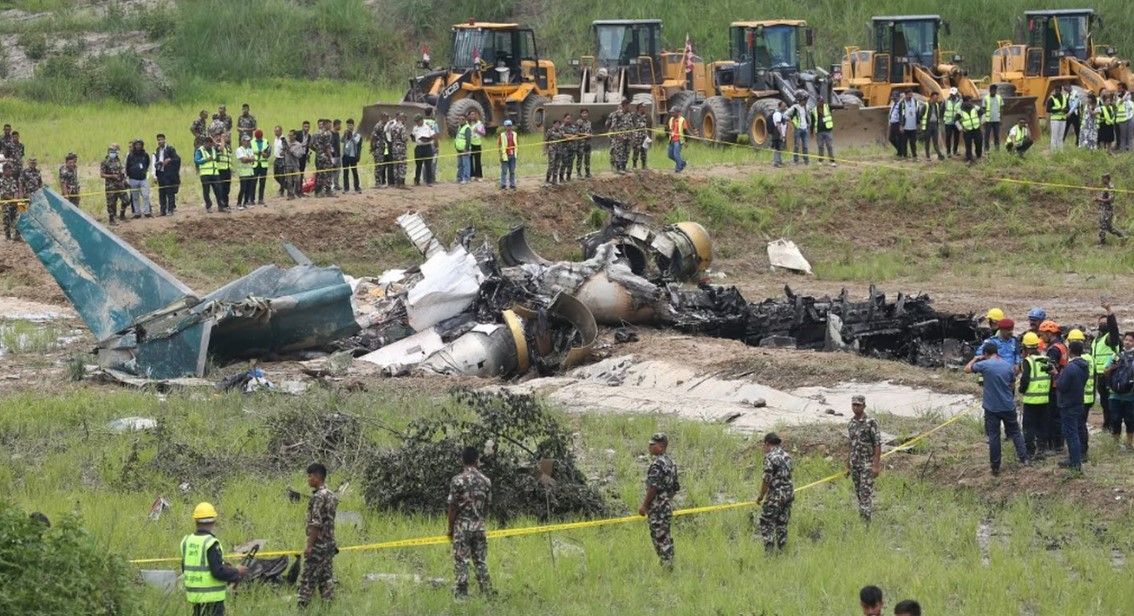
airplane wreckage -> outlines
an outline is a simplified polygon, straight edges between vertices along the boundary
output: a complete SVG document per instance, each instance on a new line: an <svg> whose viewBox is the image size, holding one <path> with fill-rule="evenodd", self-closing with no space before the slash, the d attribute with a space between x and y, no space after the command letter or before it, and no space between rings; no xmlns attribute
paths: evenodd
<svg viewBox="0 0 1134 616"><path fill-rule="evenodd" d="M609 214L604 228L580 238L584 260L551 262L532 251L520 226L500 239L496 250L485 242L474 246L474 229L461 230L452 244L445 247L416 212L405 214L396 221L425 259L420 265L358 280L344 275L338 267L317 267L293 245L284 246L296 265L287 269L268 264L204 296L198 294L59 195L47 189L37 192L18 224L23 237L75 307L95 337L98 363L106 369L154 380L203 375L208 358L222 364L249 358L274 359L308 351L350 351L357 359L378 365L388 375L427 373L512 377L530 372L553 373L587 361L596 342L599 325L650 325L759 345L849 351L932 366L960 362L979 338L971 315L938 313L927 296L899 296L892 302L872 289L866 300L801 296L786 288L786 298L749 303L736 288L699 283L712 259L711 239L703 227L693 221L661 226L616 200L594 195L593 202Z"/></svg>

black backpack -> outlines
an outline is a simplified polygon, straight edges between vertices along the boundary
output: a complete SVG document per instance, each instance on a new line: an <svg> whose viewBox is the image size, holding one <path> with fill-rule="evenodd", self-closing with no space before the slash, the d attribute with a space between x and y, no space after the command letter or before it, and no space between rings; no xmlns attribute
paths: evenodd
<svg viewBox="0 0 1134 616"><path fill-rule="evenodd" d="M1119 394L1129 394L1134 392L1134 356L1128 353L1122 353L1118 357L1114 370L1110 373L1110 388L1112 392Z"/></svg>

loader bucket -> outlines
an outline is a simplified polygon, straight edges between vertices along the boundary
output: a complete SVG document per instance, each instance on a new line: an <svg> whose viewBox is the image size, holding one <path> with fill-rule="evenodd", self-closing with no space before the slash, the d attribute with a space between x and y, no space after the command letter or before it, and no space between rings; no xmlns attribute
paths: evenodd
<svg viewBox="0 0 1134 616"><path fill-rule="evenodd" d="M384 112L392 116L398 112L406 113L407 122L411 122L415 114L423 114L425 109L434 107L426 103L404 102L398 103L377 103L365 106L363 110L361 122L359 126L360 133L365 136L369 136L380 114ZM444 131L444 118L436 116L440 128Z"/></svg>
<svg viewBox="0 0 1134 616"><path fill-rule="evenodd" d="M1021 117L1025 119L1033 140L1038 142L1041 134L1038 117L1036 109L1037 97L1031 96L1014 96L1003 98L1003 105L1001 113L1002 134L1006 135L1008 131Z"/></svg>
<svg viewBox="0 0 1134 616"><path fill-rule="evenodd" d="M861 147L865 146L884 145L888 142L888 129L889 107L860 107L853 105L848 105L840 109L836 108L831 111L834 122L834 139L836 144L843 146Z"/></svg>
<svg viewBox="0 0 1134 616"><path fill-rule="evenodd" d="M598 135L607 131L606 124L608 116L620 106L616 103L607 103L549 102L544 105L544 112L545 124L552 122L557 118L562 118L564 114L569 113L577 119L582 108L588 109L593 127L596 143L604 143L608 137L599 137Z"/></svg>

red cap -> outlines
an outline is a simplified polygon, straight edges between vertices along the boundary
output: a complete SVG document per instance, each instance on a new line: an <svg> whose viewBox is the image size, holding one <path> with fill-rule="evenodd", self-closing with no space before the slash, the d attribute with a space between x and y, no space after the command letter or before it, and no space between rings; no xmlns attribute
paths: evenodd
<svg viewBox="0 0 1134 616"><path fill-rule="evenodd" d="M998 329L1005 330L1013 330L1015 325L1014 320L1006 318L998 321Z"/></svg>
<svg viewBox="0 0 1134 616"><path fill-rule="evenodd" d="M254 132L254 136L259 139L263 137L263 131L260 129L256 129Z"/></svg>

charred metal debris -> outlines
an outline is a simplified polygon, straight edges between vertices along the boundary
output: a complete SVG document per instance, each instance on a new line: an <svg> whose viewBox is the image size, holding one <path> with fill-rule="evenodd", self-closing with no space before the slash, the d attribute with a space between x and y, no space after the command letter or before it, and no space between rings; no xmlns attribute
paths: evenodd
<svg viewBox="0 0 1134 616"><path fill-rule="evenodd" d="M591 200L608 214L604 228L579 238L583 260L550 262L531 249L521 225L500 238L497 247L477 240L474 228L463 229L447 247L416 212L406 213L396 221L424 258L420 265L359 279L343 275L337 267L317 267L293 245L285 248L297 265L289 269L268 265L202 298L59 196L46 189L37 194L19 224L25 238L99 340L97 354L102 367L153 380L202 375L208 355L219 363L246 358L269 358L311 351L345 351L391 375L430 373L509 377L560 372L589 359L601 325L645 324L742 341L751 345L851 351L933 367L961 362L979 338L972 315L938 313L926 295L900 295L892 302L872 288L866 300L850 300L845 291L836 298L802 296L785 287L785 297L751 303L734 287L711 285L701 281L713 258L710 236L694 221L661 226L623 202L594 194Z"/></svg>

